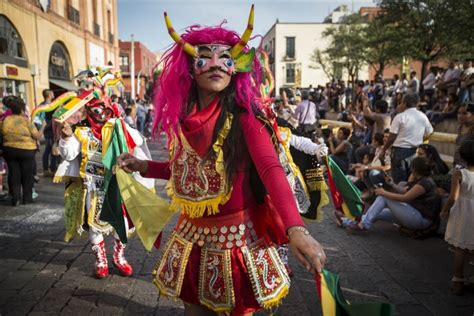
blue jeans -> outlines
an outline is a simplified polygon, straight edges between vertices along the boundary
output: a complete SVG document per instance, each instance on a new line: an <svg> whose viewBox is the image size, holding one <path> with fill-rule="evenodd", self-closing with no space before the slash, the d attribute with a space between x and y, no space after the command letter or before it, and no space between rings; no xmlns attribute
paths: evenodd
<svg viewBox="0 0 474 316"><path fill-rule="evenodd" d="M391 152L391 174L394 182L397 184L402 181L407 181L410 174L410 165L411 161L415 158L416 152L416 148L408 148L392 147Z"/></svg>
<svg viewBox="0 0 474 316"><path fill-rule="evenodd" d="M424 229L430 226L433 222L423 217L419 211L409 204L404 202L394 201L384 197L378 196L365 215L363 215L361 222L366 229L370 229L373 223L379 220L398 224L409 229Z"/></svg>
<svg viewBox="0 0 474 316"><path fill-rule="evenodd" d="M143 135L145 128L146 118L144 117L137 117L137 128L139 132Z"/></svg>

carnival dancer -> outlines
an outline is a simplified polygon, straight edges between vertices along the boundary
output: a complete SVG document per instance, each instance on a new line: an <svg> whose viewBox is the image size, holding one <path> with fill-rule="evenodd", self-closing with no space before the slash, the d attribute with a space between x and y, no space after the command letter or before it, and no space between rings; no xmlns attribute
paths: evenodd
<svg viewBox="0 0 474 316"><path fill-rule="evenodd" d="M122 276L131 276L134 270L124 257L125 246L118 231L123 231L125 235L132 231L127 218L125 209L119 205L119 210L113 210L122 216L123 229L119 229L104 219L103 212L105 203L109 207L115 203L106 203L107 174L110 170L104 167L103 160L108 148L113 146L111 139L115 137L124 143L132 153L145 159L150 157L144 137L137 131L129 126L120 118L118 109L110 103L110 99L106 90L104 74L100 75L92 73L90 79L97 83L93 89L84 91L78 96L72 99L71 103L76 104L85 100L85 120L71 127L67 120L63 122L59 144L59 151L64 160L58 168L55 178L55 182L64 181L66 185L65 197L66 241L87 230L95 258L95 276L100 279L104 278L109 275L108 265L103 236L113 232L115 240L114 245L113 263ZM138 174L134 177L148 187L153 187L154 181L142 179ZM55 118L64 114L61 107L55 114ZM116 135L115 130L120 130L120 135ZM69 107L67 102L62 108ZM84 109L77 109L76 114Z"/></svg>
<svg viewBox="0 0 474 316"><path fill-rule="evenodd" d="M246 45L252 31L254 11L252 5L247 28L242 37L222 27L191 27L181 36L174 31L166 12L165 18L169 33L176 43L163 58L164 67L158 84L155 102L156 112L155 128L160 125L169 135L171 160L163 162L141 160L130 154L122 154L118 160L119 165L127 172L138 171L146 177L169 179L167 191L171 199L171 207L182 213L154 272L154 281L162 295L180 298L185 301L185 315L208 315L214 312L230 313L234 315L249 315L256 311L277 306L288 293L290 280L276 250L276 245L288 242L296 258L312 273L320 271L326 259L323 248L310 236L299 215L293 194L277 155L271 135L257 116L263 110L258 98L259 78L252 75L261 71L254 49L248 49Z"/></svg>

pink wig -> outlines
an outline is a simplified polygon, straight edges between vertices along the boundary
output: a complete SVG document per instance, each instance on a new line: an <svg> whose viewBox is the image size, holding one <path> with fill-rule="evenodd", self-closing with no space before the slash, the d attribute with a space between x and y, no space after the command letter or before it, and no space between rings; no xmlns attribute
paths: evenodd
<svg viewBox="0 0 474 316"><path fill-rule="evenodd" d="M153 132L164 131L169 135L177 132L179 121L185 117L193 80L191 73L192 58L184 52L180 46L174 44L165 54L160 61L163 65L163 70L155 85L154 94L155 118L153 128ZM234 74L231 83L235 85L236 104L250 112L261 107L259 100L260 75L261 71L260 65L257 56L253 61L253 71L251 72ZM207 44L224 44L232 46L240 41L239 35L233 31L227 30L220 26L212 27L202 27L198 25L193 25L186 30L182 37L184 41L192 45ZM248 51L248 47L244 51Z"/></svg>

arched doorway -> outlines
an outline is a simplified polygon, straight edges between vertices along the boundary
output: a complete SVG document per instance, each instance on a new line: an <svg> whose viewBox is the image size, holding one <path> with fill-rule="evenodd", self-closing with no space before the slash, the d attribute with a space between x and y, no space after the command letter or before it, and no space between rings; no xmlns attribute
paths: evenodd
<svg viewBox="0 0 474 316"><path fill-rule="evenodd" d="M57 41L53 43L50 51L48 68L49 82L50 88L56 96L68 91L73 91L77 90L77 86L75 86L72 80L72 70L70 58L69 54L65 46L61 42Z"/></svg>
<svg viewBox="0 0 474 316"><path fill-rule="evenodd" d="M28 103L28 93L27 85L31 80L30 76L24 77L20 74L19 68L28 68L28 62L22 38L16 28L6 16L0 14L0 66L4 69L3 74L0 78L0 99L9 95L15 95L24 99L27 105Z"/></svg>

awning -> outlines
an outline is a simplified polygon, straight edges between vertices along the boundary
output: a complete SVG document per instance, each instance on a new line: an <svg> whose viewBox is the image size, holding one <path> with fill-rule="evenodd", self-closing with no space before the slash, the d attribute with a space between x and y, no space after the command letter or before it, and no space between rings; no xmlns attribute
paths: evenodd
<svg viewBox="0 0 474 316"><path fill-rule="evenodd" d="M57 79L50 79L49 81L54 84L69 91L75 91L79 88L70 81Z"/></svg>

